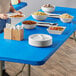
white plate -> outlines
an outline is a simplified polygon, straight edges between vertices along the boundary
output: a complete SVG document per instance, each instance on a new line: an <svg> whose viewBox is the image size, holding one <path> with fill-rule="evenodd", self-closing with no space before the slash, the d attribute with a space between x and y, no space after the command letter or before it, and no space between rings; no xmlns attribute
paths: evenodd
<svg viewBox="0 0 76 76"><path fill-rule="evenodd" d="M30 35L29 38L29 44L33 46L40 47L45 47L53 45L52 44L52 36L45 34L32 34L34 35Z"/></svg>
<svg viewBox="0 0 76 76"><path fill-rule="evenodd" d="M9 18L21 18L26 17L24 16L26 15L22 14L21 15L23 15L23 17L11 17L9 16L20 15L20 14L17 13L10 13L8 14L7 14Z"/></svg>

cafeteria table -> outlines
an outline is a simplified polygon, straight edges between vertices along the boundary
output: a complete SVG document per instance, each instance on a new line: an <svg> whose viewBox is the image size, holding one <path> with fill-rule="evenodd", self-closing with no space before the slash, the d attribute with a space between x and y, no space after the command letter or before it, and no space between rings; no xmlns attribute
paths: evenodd
<svg viewBox="0 0 76 76"><path fill-rule="evenodd" d="M2 76L2 68L1 64L2 66L2 61L5 61L19 63L28 64L28 76L31 76L31 65L36 66L42 65L45 64L46 61L57 51L70 36L75 32L76 28L76 18L72 19L74 20L70 23L64 23L59 20L61 19L56 18L52 18L48 17L47 19L42 22L58 23L60 27L61 26L67 27L66 28L62 34L60 35L53 34L49 34L46 29L48 28L46 27L42 27L38 26L34 29L30 30L26 30L25 28L24 33L24 39L23 41L19 41L11 40L4 39L4 33L1 33L0 36L0 76ZM52 36L53 38L53 44L51 46L44 48L42 48L31 46L28 44L28 37L32 34L47 34ZM70 8L60 7L56 7L55 12L52 13L62 14L64 13L68 13L74 16L74 17L76 17L76 13L75 15L76 9ZM23 20L23 21L26 20L31 20L39 22L39 21L36 20L31 17L33 16L29 16L29 17ZM17 24L20 25L23 23L21 22L19 23ZM38 11L43 11L41 10L40 10Z"/></svg>

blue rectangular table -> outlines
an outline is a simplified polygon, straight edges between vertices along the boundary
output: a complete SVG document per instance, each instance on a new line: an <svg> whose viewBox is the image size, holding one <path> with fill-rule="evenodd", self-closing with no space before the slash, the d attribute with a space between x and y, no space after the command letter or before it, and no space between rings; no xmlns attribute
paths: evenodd
<svg viewBox="0 0 76 76"><path fill-rule="evenodd" d="M56 8L55 12L52 13L56 13L60 14L64 13L68 13L74 16L75 17L71 23L62 23L59 19L53 18L48 18L45 20L43 21L46 22L51 22L58 23L60 27L61 26L62 26L66 27L65 31L60 35L50 34L45 30L48 28L44 27L41 27L37 26L36 29L30 30L24 30L25 34L24 32L24 39L23 41L19 41L11 40L4 39L4 33L1 33L0 36L0 60L2 61L6 61L20 63L28 64L29 73L30 71L30 65L37 65L35 66L39 65L43 65L49 58L50 57L58 50L56 49L59 49L62 44L73 34L76 28L76 13L75 15L76 9L71 8L57 7ZM44 34L48 34L52 36L53 38L53 45L49 47L45 48L39 48L31 46L28 44L28 39L29 35L34 34L41 34L39 33ZM32 16L29 17L24 20L31 20L38 21L34 19L33 19ZM21 22L20 21L19 25L23 24ZM30 76L30 73L28 75ZM40 11L42 11L41 9Z"/></svg>
<svg viewBox="0 0 76 76"><path fill-rule="evenodd" d="M22 2L16 5L13 5L13 7L17 10L18 10L28 5L27 4L26 2Z"/></svg>

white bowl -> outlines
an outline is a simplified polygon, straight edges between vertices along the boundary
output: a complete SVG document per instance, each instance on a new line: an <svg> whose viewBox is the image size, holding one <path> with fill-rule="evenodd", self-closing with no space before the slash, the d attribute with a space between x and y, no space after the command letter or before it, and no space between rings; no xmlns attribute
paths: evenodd
<svg viewBox="0 0 76 76"><path fill-rule="evenodd" d="M65 23L68 23L72 21L73 17L71 18L60 18L61 21Z"/></svg>
<svg viewBox="0 0 76 76"><path fill-rule="evenodd" d="M32 17L37 20L44 20L49 16L47 15L33 15L32 13Z"/></svg>
<svg viewBox="0 0 76 76"><path fill-rule="evenodd" d="M29 38L29 44L33 46L40 47L45 47L53 45L52 44L52 36L45 34L32 34L34 35L30 35Z"/></svg>
<svg viewBox="0 0 76 76"><path fill-rule="evenodd" d="M34 29L36 26L36 24L32 24L30 25L26 24L22 24L25 29Z"/></svg>
<svg viewBox="0 0 76 76"><path fill-rule="evenodd" d="M42 5L41 9L45 12L48 12L49 13L54 11L55 9L55 5L54 8L48 7L43 7Z"/></svg>

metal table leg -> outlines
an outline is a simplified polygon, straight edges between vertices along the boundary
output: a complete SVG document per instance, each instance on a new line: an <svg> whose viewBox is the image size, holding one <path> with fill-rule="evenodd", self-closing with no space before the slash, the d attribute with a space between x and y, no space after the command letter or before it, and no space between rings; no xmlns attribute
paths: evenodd
<svg viewBox="0 0 76 76"><path fill-rule="evenodd" d="M74 31L73 37L76 42L76 38L75 33Z"/></svg>
<svg viewBox="0 0 76 76"><path fill-rule="evenodd" d="M28 76L31 76L31 65L28 64Z"/></svg>
<svg viewBox="0 0 76 76"><path fill-rule="evenodd" d="M31 76L31 65L28 64L28 76ZM22 73L23 70L25 66L25 64L24 64L20 72L19 72L14 76L18 76L21 72Z"/></svg>
<svg viewBox="0 0 76 76"><path fill-rule="evenodd" d="M15 76L17 76L21 73L22 73L26 64L24 64L22 68Z"/></svg>
<svg viewBox="0 0 76 76"><path fill-rule="evenodd" d="M2 76L2 61L0 61L0 76Z"/></svg>
<svg viewBox="0 0 76 76"><path fill-rule="evenodd" d="M71 36L70 39L74 39L76 41L75 31L72 38Z"/></svg>

